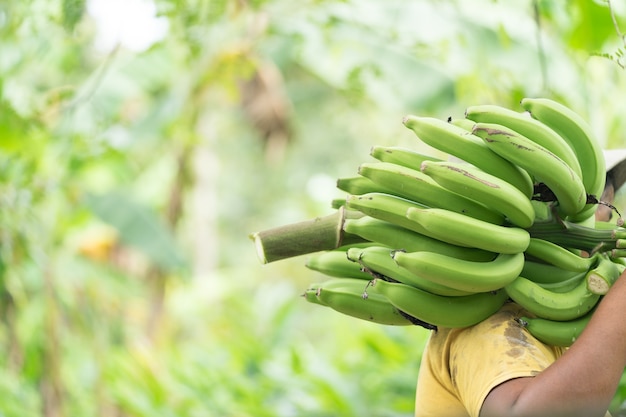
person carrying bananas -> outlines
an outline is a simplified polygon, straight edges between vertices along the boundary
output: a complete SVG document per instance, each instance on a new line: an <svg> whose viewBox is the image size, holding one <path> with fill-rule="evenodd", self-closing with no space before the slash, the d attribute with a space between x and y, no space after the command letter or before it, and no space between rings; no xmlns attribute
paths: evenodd
<svg viewBox="0 0 626 417"><path fill-rule="evenodd" d="M514 416L577 417L610 416L608 410L626 366L626 293L626 273L622 273L603 298L579 338L569 348L553 346L540 342L525 331L516 319L525 314L517 304L509 303L488 319L472 327L451 329L441 328L432 332L423 354L417 383L415 417L493 417ZM612 203L616 192L626 181L626 150L605 151L607 179L602 201ZM611 210L599 204L595 219L607 221L611 218Z"/></svg>

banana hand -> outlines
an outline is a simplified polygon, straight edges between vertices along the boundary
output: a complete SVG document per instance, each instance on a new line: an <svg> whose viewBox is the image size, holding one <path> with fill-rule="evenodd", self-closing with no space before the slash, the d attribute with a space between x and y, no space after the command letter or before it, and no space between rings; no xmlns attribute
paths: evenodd
<svg viewBox="0 0 626 417"><path fill-rule="evenodd" d="M488 261L494 258L496 254L481 249L464 247L450 244L437 239L432 238L393 223L368 216L364 216L358 219L347 219L344 223L343 228L345 232L355 235L372 242L376 242L392 249L403 250L409 252L422 251L426 250L444 254L465 260L480 261Z"/></svg>
<svg viewBox="0 0 626 417"><path fill-rule="evenodd" d="M544 147L504 126L495 124L477 123L474 129L474 133L484 139L487 146L499 155L524 169L534 177L536 181L544 183L556 197L559 207L566 216L578 215L585 207L587 199L585 188L580 177L561 159Z"/></svg>
<svg viewBox="0 0 626 417"><path fill-rule="evenodd" d="M388 193L431 207L442 208L453 211L496 224L502 224L505 217L481 202L473 201L467 192L465 196L454 190L449 189L441 185L429 175L422 172L419 167L414 169L387 162L379 162L375 163L362 163L359 168L359 174L380 186L380 191L389 190ZM513 186L508 186L517 191Z"/></svg>
<svg viewBox="0 0 626 417"><path fill-rule="evenodd" d="M336 311L349 316L384 325L409 325L414 324L402 314L383 296L374 289L369 287L368 282L359 279L335 278L312 286L305 291L304 296L307 301L331 308Z"/></svg>
<svg viewBox="0 0 626 417"><path fill-rule="evenodd" d="M494 292L478 293L464 296L450 297L436 295L405 284L387 282L376 278L373 286L382 294L398 309L416 318L439 327L455 328L472 326L487 318L494 313L503 305L507 298L506 293L502 290Z"/></svg>
<svg viewBox="0 0 626 417"><path fill-rule="evenodd" d="M543 98L524 98L521 102L522 107L530 113L532 117L545 124L556 132L570 145L577 157L581 168L581 177L586 193L595 196L598 200L603 192L606 178L605 167L605 161L600 144L586 122L579 115L569 108L552 100ZM596 209L595 204L589 204L578 214L572 216L572 221L582 220L592 216Z"/></svg>
<svg viewBox="0 0 626 417"><path fill-rule="evenodd" d="M365 271L369 271L373 277L382 276L384 280L389 280L406 284L434 294L448 296L455 296L468 295L469 292L451 288L424 278L411 272L397 264L392 257L393 252L389 248L381 247L370 247L361 249L356 248L348 250L347 255L349 259L360 264Z"/></svg>
<svg viewBox="0 0 626 417"><path fill-rule="evenodd" d="M495 105L477 105L466 108L466 118L478 123L487 123L503 125L515 131L521 135L541 145L560 158L581 178L582 174L580 164L574 151L563 137L545 124L533 118L527 113L522 113L503 107Z"/></svg>
<svg viewBox="0 0 626 417"><path fill-rule="evenodd" d="M530 199L514 186L498 177L466 164L447 162L440 162L424 161L421 166L421 171L446 189L470 199L503 215L511 223L522 228L530 227L533 223L535 218L535 212Z"/></svg>
<svg viewBox="0 0 626 417"><path fill-rule="evenodd" d="M439 284L459 290L470 292L485 292L494 291L504 287L517 278L524 265L524 256L522 252L514 254L499 254L490 262L478 262L461 260L456 258L433 252L411 252L393 251L393 258L398 265L419 276Z"/></svg>
<svg viewBox="0 0 626 417"><path fill-rule="evenodd" d="M520 276L504 288L511 299L531 313L539 317L552 320L563 321L572 320L581 317L591 310L597 303L600 299L600 295L594 294L588 290L586 280L581 280L579 284L570 291L564 292L551 291L528 279Z"/></svg>
<svg viewBox="0 0 626 417"><path fill-rule="evenodd" d="M526 230L516 227L507 227L493 224L479 220L457 213L442 209L410 207L406 213L406 218L415 224L407 226L425 235L456 245L477 248L496 253L516 254L525 250L529 244L530 236Z"/></svg>
<svg viewBox="0 0 626 417"><path fill-rule="evenodd" d="M482 140L464 129L439 119L427 117L406 116L403 121L404 125L413 131L420 140L436 149L454 156L479 168L488 173L499 177L518 188L525 195L530 198L533 193L533 182L528 173L493 152L484 144Z"/></svg>

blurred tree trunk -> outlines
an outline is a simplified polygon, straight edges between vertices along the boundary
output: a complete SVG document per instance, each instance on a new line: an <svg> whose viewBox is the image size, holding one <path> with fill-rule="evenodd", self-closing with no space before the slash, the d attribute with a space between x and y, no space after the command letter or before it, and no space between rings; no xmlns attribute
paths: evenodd
<svg viewBox="0 0 626 417"><path fill-rule="evenodd" d="M41 395L43 403L43 417L64 417L63 407L64 389L61 374L61 354L59 328L59 309L55 287L56 287L53 270L49 263L43 271L45 306L45 321L44 323L45 335L43 339L43 366L40 385Z"/></svg>
<svg viewBox="0 0 626 417"><path fill-rule="evenodd" d="M191 158L194 148L193 144L187 142L176 157L177 163L176 175L169 193L168 204L166 214L166 223L175 234L180 219L182 215L185 190L190 181L190 164ZM168 276L168 272L154 264L152 264L147 272L146 277L151 290L151 296L150 309L147 326L147 333L150 340L154 341L157 335L158 331L164 312L164 304L165 300Z"/></svg>
<svg viewBox="0 0 626 417"><path fill-rule="evenodd" d="M194 182L192 197L191 224L195 225L192 231L193 241L193 255L192 276L197 277L207 278L216 267L218 255L217 221L218 213L218 195L216 187L219 173L219 161L212 149L211 143L215 137L215 124L211 117L207 116L199 124L198 129L201 136L208 139L209 145L197 146L193 158Z"/></svg>
<svg viewBox="0 0 626 417"><path fill-rule="evenodd" d="M7 331L7 349L8 365L11 371L19 371L23 364L24 353L16 329L16 308L14 299L9 290L4 285L0 288L2 303L1 316Z"/></svg>

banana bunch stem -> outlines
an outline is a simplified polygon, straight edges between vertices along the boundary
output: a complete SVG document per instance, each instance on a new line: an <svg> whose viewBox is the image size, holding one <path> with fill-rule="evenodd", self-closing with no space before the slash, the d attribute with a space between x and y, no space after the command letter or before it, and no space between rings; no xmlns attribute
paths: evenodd
<svg viewBox="0 0 626 417"><path fill-rule="evenodd" d="M284 259L321 251L335 249L341 246L364 241L364 239L344 231L344 224L347 219L362 217L362 213L352 210L348 210L342 206L335 212L329 215L265 230L251 234L250 238L254 241L259 259L264 264ZM613 257L623 257L626 253L626 229L621 227L609 228L595 228L589 227L563 219L554 214L543 220L537 221L527 229L531 237L546 240L565 247L584 250L592 254L600 252L611 252Z"/></svg>
<svg viewBox="0 0 626 417"><path fill-rule="evenodd" d="M626 238L626 229L619 227L603 229L589 227L562 219L557 216L551 216L550 219L535 222L531 227L527 229L531 237L546 240L564 247L579 249L584 250L592 254L600 252L608 252L617 249L621 249L621 240Z"/></svg>
<svg viewBox="0 0 626 417"><path fill-rule="evenodd" d="M320 251L336 249L340 246L365 241L356 235L347 233L342 229L346 220L363 216L360 212L345 209L345 207L340 207L337 211L329 215L277 227L253 233L249 237L255 244L258 257L263 264Z"/></svg>

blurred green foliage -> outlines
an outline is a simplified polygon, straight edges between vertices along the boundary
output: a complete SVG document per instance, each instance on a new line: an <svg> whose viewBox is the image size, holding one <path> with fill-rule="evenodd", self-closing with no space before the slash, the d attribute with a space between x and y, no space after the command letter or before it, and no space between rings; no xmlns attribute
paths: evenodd
<svg viewBox="0 0 626 417"><path fill-rule="evenodd" d="M427 332L420 328L390 328L357 321L304 302L299 295L310 282L323 278L305 269L301 258L260 266L248 233L328 213L337 176L353 175L373 144L420 147L399 121L408 113L459 117L466 106L488 101L514 107L522 96L549 95L567 103L589 120L605 147L625 146L626 112L622 30L626 30L626 11L621 3L612 5L599 1L469 2L453 1L245 1L163 0L147 1L28 0L0 3L0 347L0 416L52 416L408 416L413 414L413 389ZM144 36L142 43L125 38L101 39L112 29ZM616 410L626 398L625 382L614 399Z"/></svg>

